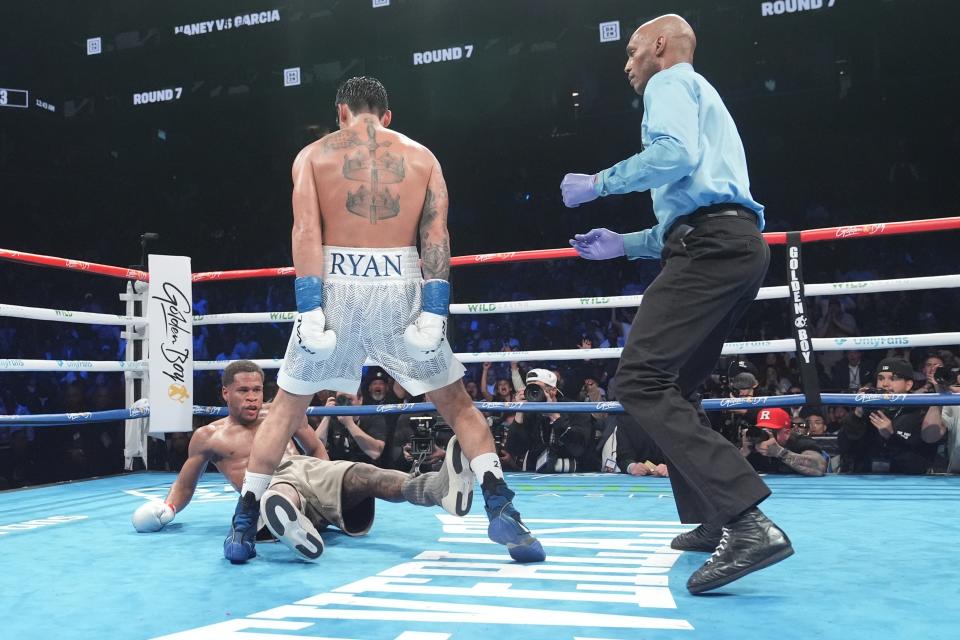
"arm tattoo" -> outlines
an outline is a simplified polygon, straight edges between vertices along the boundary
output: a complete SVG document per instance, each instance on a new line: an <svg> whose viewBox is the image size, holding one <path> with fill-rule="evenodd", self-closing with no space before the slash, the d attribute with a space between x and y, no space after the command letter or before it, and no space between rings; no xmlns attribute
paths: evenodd
<svg viewBox="0 0 960 640"><path fill-rule="evenodd" d="M428 187L425 196L424 204L421 214L420 227L422 270L424 279L449 279L450 247L444 217L440 214L441 206L446 204L447 195L444 189L437 193Z"/></svg>
<svg viewBox="0 0 960 640"><path fill-rule="evenodd" d="M377 498L395 502L403 502L402 487L404 480L409 476L399 471L382 469L366 463L356 463L344 474L342 490L343 505L346 509L355 506L367 498Z"/></svg>
<svg viewBox="0 0 960 640"><path fill-rule="evenodd" d="M795 453L789 451L783 460L791 469L802 475L813 476L822 476L825 472L826 463L820 454L813 453L817 456Z"/></svg>

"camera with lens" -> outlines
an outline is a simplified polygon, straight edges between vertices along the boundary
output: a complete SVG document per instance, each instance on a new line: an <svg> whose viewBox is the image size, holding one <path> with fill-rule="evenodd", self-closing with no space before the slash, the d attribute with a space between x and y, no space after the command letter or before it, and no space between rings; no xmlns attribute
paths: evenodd
<svg viewBox="0 0 960 640"><path fill-rule="evenodd" d="M745 428L746 438L755 445L768 440L771 436L767 430L754 425L750 425Z"/></svg>
<svg viewBox="0 0 960 640"><path fill-rule="evenodd" d="M492 422L489 427L495 444L495 449L498 454L502 451L506 443L509 429L507 424L505 424L501 421L496 422Z"/></svg>
<svg viewBox="0 0 960 640"><path fill-rule="evenodd" d="M946 387L958 385L958 377L960 377L960 367L952 366L954 367L940 366L934 370L933 378L937 385L941 387Z"/></svg>
<svg viewBox="0 0 960 640"><path fill-rule="evenodd" d="M350 406L352 403L350 397L343 395L337 395L335 399L335 406Z"/></svg>
<svg viewBox="0 0 960 640"><path fill-rule="evenodd" d="M411 427L413 431L413 436L411 440L411 454L415 456L432 453L433 449L435 437L435 433L433 424L434 420L431 416L411 416L410 421Z"/></svg>
<svg viewBox="0 0 960 640"><path fill-rule="evenodd" d="M534 383L530 383L525 386L524 395L525 400L532 402L543 402L547 401L546 391L539 385Z"/></svg>

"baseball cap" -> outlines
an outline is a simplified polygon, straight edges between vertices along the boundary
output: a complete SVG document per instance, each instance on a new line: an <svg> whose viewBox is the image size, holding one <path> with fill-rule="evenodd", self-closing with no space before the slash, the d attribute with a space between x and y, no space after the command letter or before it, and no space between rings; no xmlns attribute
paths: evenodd
<svg viewBox="0 0 960 640"><path fill-rule="evenodd" d="M557 375L548 370L540 368L530 369L526 375L525 382L528 384L532 382L542 382L552 387L557 387Z"/></svg>
<svg viewBox="0 0 960 640"><path fill-rule="evenodd" d="M904 359L892 357L883 359L879 364L877 369L877 373L885 372L889 372L901 378L912 381L914 374L912 366Z"/></svg>
<svg viewBox="0 0 960 640"><path fill-rule="evenodd" d="M744 371L732 377L730 381L730 385L732 388L740 390L751 389L758 385L757 378L752 373Z"/></svg>
<svg viewBox="0 0 960 640"><path fill-rule="evenodd" d="M373 381L377 380L388 381L388 377L386 372L382 367L376 366L371 366L368 370L362 385L365 388L369 386Z"/></svg>
<svg viewBox="0 0 960 640"><path fill-rule="evenodd" d="M791 417L785 410L777 408L771 408L767 409L762 409L758 411L756 422L756 426L775 430L784 429L789 429L791 426Z"/></svg>

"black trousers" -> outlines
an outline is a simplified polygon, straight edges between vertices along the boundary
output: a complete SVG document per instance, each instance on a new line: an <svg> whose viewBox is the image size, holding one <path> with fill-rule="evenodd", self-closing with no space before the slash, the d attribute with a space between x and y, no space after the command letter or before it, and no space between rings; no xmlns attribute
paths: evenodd
<svg viewBox="0 0 960 640"><path fill-rule="evenodd" d="M715 366L727 337L757 293L769 264L769 250L754 221L734 216L694 217L694 228L674 226L666 241L662 256L663 270L645 292L627 338L615 379L616 398L665 454L680 520L685 523L725 524L770 495L770 490L734 445L709 426L695 392Z"/></svg>

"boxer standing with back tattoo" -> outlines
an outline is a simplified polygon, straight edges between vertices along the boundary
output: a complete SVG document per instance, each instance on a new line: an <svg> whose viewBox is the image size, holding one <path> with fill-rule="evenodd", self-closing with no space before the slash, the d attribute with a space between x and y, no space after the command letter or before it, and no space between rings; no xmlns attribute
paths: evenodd
<svg viewBox="0 0 960 640"><path fill-rule="evenodd" d="M450 246L447 221L448 195L440 165L429 149L388 128L392 117L383 85L371 77L349 78L338 90L336 101L340 129L303 149L293 163L293 211L292 252L297 276L295 285L298 313L278 379L280 389L269 414L256 434L239 500L224 547L224 556L233 563L244 563L252 556L259 502L293 432L301 422L314 392L323 389L356 392L367 356L376 361L412 395L425 394L455 431L456 443L449 449L458 479L441 502L446 510L465 515L470 509L469 495L457 489L479 475L489 521L488 534L493 541L505 545L515 561L532 562L545 560L543 548L524 525L512 503L514 493L506 486L489 428L463 388L463 366L454 356L445 335L448 311ZM421 254L415 248L418 232Z"/></svg>

